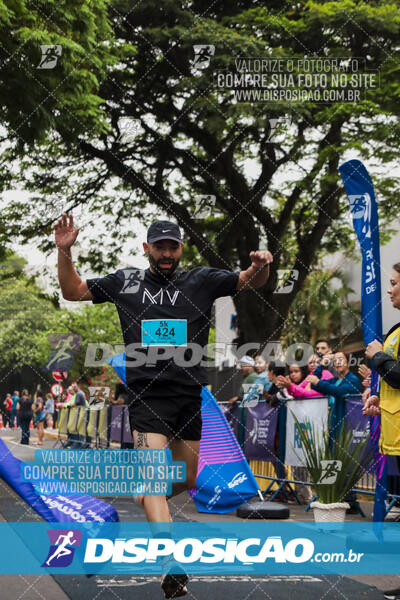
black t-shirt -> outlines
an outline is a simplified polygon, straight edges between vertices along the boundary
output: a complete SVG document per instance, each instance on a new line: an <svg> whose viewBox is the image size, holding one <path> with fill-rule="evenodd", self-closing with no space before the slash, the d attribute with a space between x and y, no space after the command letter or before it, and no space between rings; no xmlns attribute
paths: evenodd
<svg viewBox="0 0 400 600"><path fill-rule="evenodd" d="M199 267L188 271L176 271L170 279L158 274L153 274L150 269L142 270L133 268L121 269L105 277L86 280L88 287L94 297L93 303L113 302L117 308L121 324L127 357L126 378L128 385L134 381L151 379L180 381L185 384L204 385L207 381L206 372L199 362L205 360L210 325L211 309L214 301L219 297L231 295L235 292L239 273L212 268ZM142 325L142 320L170 320L173 319L183 320L187 335L187 346L167 345L147 346L142 343L142 330L147 333L146 324ZM166 323L161 324L171 331L175 322ZM158 331L158 335L166 330L162 325Z"/></svg>
<svg viewBox="0 0 400 600"><path fill-rule="evenodd" d="M19 400L20 407L19 410L19 417L24 419L31 418L32 418L33 414L32 410L33 400L32 398L28 397L21 397Z"/></svg>

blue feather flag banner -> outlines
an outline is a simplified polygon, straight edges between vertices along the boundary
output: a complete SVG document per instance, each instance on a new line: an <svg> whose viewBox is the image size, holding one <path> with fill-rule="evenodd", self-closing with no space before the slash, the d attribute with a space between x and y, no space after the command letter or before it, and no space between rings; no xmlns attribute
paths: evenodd
<svg viewBox="0 0 400 600"><path fill-rule="evenodd" d="M360 246L362 258L361 294L362 308L362 328L365 346L375 339L382 341L382 324L380 258L379 223L377 205L373 185L367 170L361 161L353 159L343 163L339 169L350 205L350 210L354 227ZM386 456L379 453L380 417L370 417L371 425L371 440L373 444L377 477L373 521L383 521L386 513L385 505L387 481L387 463ZM371 392L375 394L378 389L379 381L378 374L373 370L371 376Z"/></svg>

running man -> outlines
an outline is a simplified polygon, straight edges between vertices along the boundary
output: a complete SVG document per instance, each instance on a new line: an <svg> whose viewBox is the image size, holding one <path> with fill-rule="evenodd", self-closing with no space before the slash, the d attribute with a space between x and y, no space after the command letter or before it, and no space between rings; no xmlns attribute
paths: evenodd
<svg viewBox="0 0 400 600"><path fill-rule="evenodd" d="M149 268L142 270L135 268L120 269L102 278L82 280L74 268L70 250L79 233L79 228L75 228L72 215L63 214L55 226L55 239L58 250L58 276L63 297L70 301L90 300L94 303L112 302L116 306L120 319L126 351L126 381L130 397L128 402L131 427L135 448L164 449L168 443L174 461L186 461L187 482L173 484L172 496L195 486L202 425L200 389L207 383L207 376L201 362L205 357L208 340L212 305L217 298L232 295L241 290L259 288L267 282L269 275L269 266L273 259L270 251L258 250L250 252L251 266L239 273L215 268L198 267L188 271L177 270L183 247L181 233L177 224L167 221L156 221L149 227L143 249L149 260ZM171 519L166 496L145 496L139 498L149 522L168 523ZM187 575L179 577L168 574L161 579L165 596L171 598L186 593Z"/></svg>
<svg viewBox="0 0 400 600"><path fill-rule="evenodd" d="M60 558L67 555L71 554L72 551L67 546L75 544L77 540L73 540L73 531L69 531L68 534L61 534L58 538L56 542L57 547L55 551L52 556L51 555L45 564L49 566L51 561L55 558Z"/></svg>

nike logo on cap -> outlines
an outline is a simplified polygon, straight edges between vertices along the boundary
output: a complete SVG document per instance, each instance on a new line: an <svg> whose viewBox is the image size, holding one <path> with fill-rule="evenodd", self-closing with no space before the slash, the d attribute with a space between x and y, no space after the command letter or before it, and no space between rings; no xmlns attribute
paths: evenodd
<svg viewBox="0 0 400 600"><path fill-rule="evenodd" d="M163 233L171 231L172 230L162 230Z"/></svg>

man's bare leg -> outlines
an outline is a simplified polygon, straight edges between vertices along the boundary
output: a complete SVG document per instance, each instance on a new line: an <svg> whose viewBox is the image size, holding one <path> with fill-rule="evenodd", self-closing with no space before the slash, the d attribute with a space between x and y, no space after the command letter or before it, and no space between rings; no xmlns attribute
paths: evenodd
<svg viewBox="0 0 400 600"><path fill-rule="evenodd" d="M140 499L145 511L147 521L154 523L162 523L173 522L169 511L166 496L139 496L138 501ZM161 586L167 598L183 596L187 594L186 584L188 580L186 573L169 572L170 567L166 567L166 574L161 575ZM153 433L142 433L135 430L133 432L134 446L138 449L165 449L167 444L167 437L161 434Z"/></svg>
<svg viewBox="0 0 400 600"><path fill-rule="evenodd" d="M169 442L169 447L172 453L173 461L184 461L186 464L186 481L173 483L172 488L172 493L170 497L177 495L186 490L194 487L196 482L197 471L200 445L200 441L186 440L179 440L175 439Z"/></svg>
<svg viewBox="0 0 400 600"><path fill-rule="evenodd" d="M195 485L200 442L196 441L173 440L169 442L169 447L172 453L173 460L185 461L187 477L185 482L173 484L172 495L175 495ZM137 498L143 506L146 514L147 521L155 523L160 522L164 523L172 521L168 506L167 501L165 496L138 496ZM177 573L177 571L173 571L161 576L161 584L166 598L175 597L186 595L187 591L186 585L188 578L185 572ZM157 449L164 449L167 444L167 437L160 434L152 433L142 433L134 430L133 433L135 448L146 449L146 448Z"/></svg>
<svg viewBox="0 0 400 600"><path fill-rule="evenodd" d="M186 440L175 440L169 440L168 444L172 454L173 461L183 461L186 465L186 481L173 483L171 497L195 486L196 480L198 460L200 445L200 441ZM167 598L183 596L187 594L187 589L186 585L188 581L188 577L183 569L179 575L177 571L173 571L174 574L168 575L170 585L172 586L173 594L169 596L168 589L167 580L162 578L162 587Z"/></svg>
<svg viewBox="0 0 400 600"><path fill-rule="evenodd" d="M147 521L152 522L168 522L172 521L165 496L157 496L138 496L137 499L143 506L146 514ZM134 430L133 433L134 445L136 449L165 449L167 444L167 437L161 434L155 433L144 433Z"/></svg>

